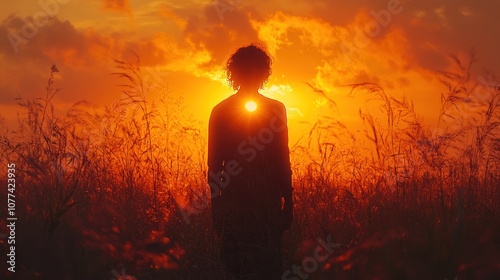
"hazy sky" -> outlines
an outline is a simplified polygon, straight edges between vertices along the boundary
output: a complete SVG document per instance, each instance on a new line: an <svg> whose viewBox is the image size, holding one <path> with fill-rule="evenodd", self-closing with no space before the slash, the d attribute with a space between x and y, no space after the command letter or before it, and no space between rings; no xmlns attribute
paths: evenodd
<svg viewBox="0 0 500 280"><path fill-rule="evenodd" d="M362 101L346 97L347 89L344 85L360 82L377 82L390 94L407 97L413 100L418 111L426 117L435 116L443 88L436 77L436 71L450 70L453 65L450 54L466 60L472 48L477 54L477 60L471 80L481 83L497 81L494 75L500 73L500 56L498 40L500 2L488 0L370 0L335 1L331 0L261 1L250 0L214 1L188 0L180 1L110 0L24 0L1 2L0 13L0 113L9 121L16 118L15 97L31 98L43 95L51 64L56 64L60 72L57 77L56 86L64 89L57 95L56 101L60 108L67 108L76 101L86 100L99 106L108 105L121 96L120 80L109 73L116 71L113 59L129 59L131 50L139 53L145 73L168 84L174 94L183 96L186 104L199 120L206 120L213 106L232 93L224 79L223 67L228 56L239 47L254 42L264 45L274 57L273 73L264 92L286 104L292 130L301 130L314 120L317 110L326 103L306 83L323 90L336 100L345 121L356 118L358 109L365 105Z"/></svg>

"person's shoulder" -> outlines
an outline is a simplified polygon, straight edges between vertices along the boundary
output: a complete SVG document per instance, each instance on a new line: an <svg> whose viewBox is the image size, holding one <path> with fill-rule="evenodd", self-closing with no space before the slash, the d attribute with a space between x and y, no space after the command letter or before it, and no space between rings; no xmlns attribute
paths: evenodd
<svg viewBox="0 0 500 280"><path fill-rule="evenodd" d="M229 107L231 106L231 105L234 101L234 95L231 95L217 104L217 105L213 107L212 112L211 114L213 115L225 110Z"/></svg>
<svg viewBox="0 0 500 280"><path fill-rule="evenodd" d="M269 107L273 108L271 109L276 109L280 111L284 111L286 110L284 105L283 103L279 101L262 95L263 98L268 105L269 103Z"/></svg>

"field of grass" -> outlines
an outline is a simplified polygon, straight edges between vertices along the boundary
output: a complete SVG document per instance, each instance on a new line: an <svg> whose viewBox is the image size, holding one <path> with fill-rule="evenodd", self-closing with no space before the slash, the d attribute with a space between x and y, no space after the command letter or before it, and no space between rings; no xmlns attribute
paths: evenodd
<svg viewBox="0 0 500 280"><path fill-rule="evenodd" d="M284 236L285 270L291 270L286 279L500 279L500 89L492 89L478 98L468 68L457 67L457 72L441 73L440 77L449 90L442 94L442 110L435 113L439 120L438 128L428 126L415 111L410 100L393 98L376 84L352 84L351 95L372 100L384 112L384 118L359 112L366 129L363 135L356 134L335 118L336 103L324 91L312 89L325 98L331 111L324 114L298 144L291 146L295 207L294 223ZM16 274L8 273L5 260L0 263L1 279L228 279L217 256L218 246L211 233L210 195L206 182L206 130L187 114L180 99L174 98L167 86L145 83L138 62L117 61L117 75L124 83L124 98L105 108L97 108L84 102L77 103L65 114L57 114L52 101L59 92L53 78L58 69L52 66L45 93L35 100L19 99L19 125L13 132L0 125L0 148L3 166L14 162L16 166ZM0 217L1 233L6 229L6 207L2 206ZM2 261L10 248L3 237L0 241ZM1 182L7 182L7 168L1 168ZM5 187L0 193L0 201L8 201ZM466 119L460 112L456 108L468 108ZM334 246L326 250L322 245L330 241ZM318 261L315 250L326 257ZM151 99L152 92L161 99Z"/></svg>

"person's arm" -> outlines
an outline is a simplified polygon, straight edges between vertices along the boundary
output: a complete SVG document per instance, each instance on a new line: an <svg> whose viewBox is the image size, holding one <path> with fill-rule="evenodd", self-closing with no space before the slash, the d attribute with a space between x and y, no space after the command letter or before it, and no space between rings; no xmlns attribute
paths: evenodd
<svg viewBox="0 0 500 280"><path fill-rule="evenodd" d="M214 109L211 114L209 122L208 141L208 166L207 181L210 187L212 211L212 219L213 227L217 234L220 234L222 227L222 215L220 182L217 181L217 175L223 169L223 165L220 131L218 116L215 109Z"/></svg>
<svg viewBox="0 0 500 280"><path fill-rule="evenodd" d="M279 157L281 160L280 169L281 179L281 194L284 200L283 215L283 230L287 230L290 226L293 220L293 199L292 176L288 143L288 134L287 119L286 110L283 104L280 109L281 113L280 119L284 125L284 129L278 133L279 139L279 145L280 153Z"/></svg>

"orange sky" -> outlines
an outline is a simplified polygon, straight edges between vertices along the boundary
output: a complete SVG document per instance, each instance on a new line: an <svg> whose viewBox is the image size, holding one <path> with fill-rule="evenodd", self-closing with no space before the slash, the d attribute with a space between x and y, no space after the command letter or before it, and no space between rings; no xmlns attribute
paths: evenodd
<svg viewBox="0 0 500 280"><path fill-rule="evenodd" d="M342 85L360 82L377 82L389 93L400 97L405 96L414 101L416 110L431 122L437 115L442 87L436 77L436 71L451 69L450 53L465 59L471 48L476 49L478 61L472 76L474 81L494 83L497 79L489 77L487 73L500 73L500 54L498 50L498 38L500 2L490 1L442 0L402 1L392 0L354 1L312 0L284 1L217 0L157 1L133 0L27 0L2 2L0 12L0 113L10 123L16 119L16 97L32 98L43 95L51 64L56 64L60 71L56 86L63 88L55 100L62 109L82 99L100 106L108 105L121 96L120 80L109 74L115 71L112 58L125 59L131 50L140 54L145 73L168 84L174 94L183 96L185 103L195 116L206 123L212 107L232 93L224 78L223 67L226 59L237 48L255 41L267 47L274 58L273 73L264 91L266 95L280 100L287 106L290 125L291 143L299 138L303 130L308 129L325 106L325 100L312 90L306 83L324 91L337 102L340 113L337 117L351 126L359 122L358 109L368 110L362 98L347 98L348 88Z"/></svg>

